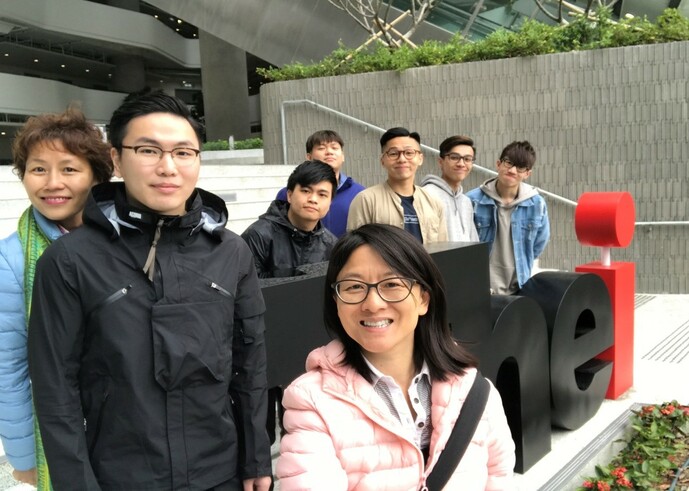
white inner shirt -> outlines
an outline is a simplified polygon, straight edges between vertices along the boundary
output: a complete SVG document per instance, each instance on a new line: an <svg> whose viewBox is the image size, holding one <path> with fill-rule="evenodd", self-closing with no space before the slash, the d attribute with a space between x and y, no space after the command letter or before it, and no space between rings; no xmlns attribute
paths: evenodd
<svg viewBox="0 0 689 491"><path fill-rule="evenodd" d="M424 360L421 370L413 378L407 392L413 408L416 414L416 418L414 418L402 390L392 377L385 375L377 369L364 357L364 358L372 373L372 384L377 394L383 399L391 413L402 425L407 437L413 441L419 449L428 448L432 431L431 418L431 392L430 373L427 365Z"/></svg>

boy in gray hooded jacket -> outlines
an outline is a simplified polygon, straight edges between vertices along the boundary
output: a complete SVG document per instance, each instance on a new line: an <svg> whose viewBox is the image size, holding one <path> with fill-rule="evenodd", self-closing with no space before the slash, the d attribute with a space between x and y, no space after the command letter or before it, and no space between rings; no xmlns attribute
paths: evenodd
<svg viewBox="0 0 689 491"><path fill-rule="evenodd" d="M475 148L473 140L467 136L458 135L449 137L442 142L439 149L440 154L438 161L441 171L441 177L431 174L425 176L421 184L425 190L437 198L444 204L448 233L448 239L453 242L475 242L479 241L473 218L473 209L471 201L463 192L461 183L471 172L475 158Z"/></svg>

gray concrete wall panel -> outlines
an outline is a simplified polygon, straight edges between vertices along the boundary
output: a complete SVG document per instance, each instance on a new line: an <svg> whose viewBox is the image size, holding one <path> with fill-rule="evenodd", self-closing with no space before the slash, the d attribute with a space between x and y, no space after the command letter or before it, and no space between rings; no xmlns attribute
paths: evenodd
<svg viewBox="0 0 689 491"><path fill-rule="evenodd" d="M267 84L262 87L261 103L266 162L282 162L280 108L283 100L309 99L382 128L400 125L420 132L423 143L435 148L448 135L462 133L470 135L478 142L477 164L493 169L501 148L514 139L527 139L533 143L539 156L530 183L574 201L586 191L630 191L635 199L638 221L686 221L689 204L687 161L689 157L689 43L681 42L412 69L404 72L385 72ZM637 291L659 293L689 293L689 226L637 226L634 240L628 249L612 251L613 260L637 262ZM290 165L304 158L304 140L316 129L331 128L343 134L347 159L344 171L369 186L385 179L379 160L378 132L308 106L286 106L286 149ZM540 266L571 270L578 264L598 260L598 251L579 245L574 234L574 208L548 199L553 234ZM465 183L465 190L475 187L488 175L477 167ZM437 171L436 157L427 151L420 175Z"/></svg>
<svg viewBox="0 0 689 491"><path fill-rule="evenodd" d="M246 61L246 52L204 31L199 30L201 52L203 91L205 112L206 136L207 140L227 140L231 134L237 141L251 137L249 100Z"/></svg>

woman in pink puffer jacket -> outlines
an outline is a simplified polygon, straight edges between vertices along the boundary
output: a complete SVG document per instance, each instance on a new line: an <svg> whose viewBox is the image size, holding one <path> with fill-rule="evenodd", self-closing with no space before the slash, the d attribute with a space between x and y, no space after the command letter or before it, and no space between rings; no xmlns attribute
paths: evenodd
<svg viewBox="0 0 689 491"><path fill-rule="evenodd" d="M295 380L285 391L283 399L285 435L282 439L277 471L281 491L302 490L424 490L426 481L446 444L477 373L473 357L453 340L446 318L446 303L441 275L430 256L410 233L394 227L370 224L348 233L333 250L327 274L324 313L326 326L338 339L310 353L306 365L307 373ZM498 393L492 385L488 402L467 450L444 489L449 490L513 490L514 445Z"/></svg>

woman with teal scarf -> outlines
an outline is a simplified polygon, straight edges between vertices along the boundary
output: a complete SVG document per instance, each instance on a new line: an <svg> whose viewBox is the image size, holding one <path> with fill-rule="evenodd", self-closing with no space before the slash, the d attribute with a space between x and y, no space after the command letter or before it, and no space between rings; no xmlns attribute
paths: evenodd
<svg viewBox="0 0 689 491"><path fill-rule="evenodd" d="M81 225L81 215L92 185L110 180L113 168L109 153L109 147L98 128L88 122L82 112L73 107L61 114L46 114L29 118L17 134L12 146L14 171L23 183L31 204L22 214L16 232L0 241L0 438L16 480L37 486L39 491L51 490L50 480L32 405L31 387L28 370L27 343L27 330L36 261L53 240Z"/></svg>

